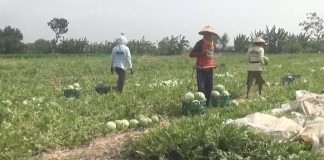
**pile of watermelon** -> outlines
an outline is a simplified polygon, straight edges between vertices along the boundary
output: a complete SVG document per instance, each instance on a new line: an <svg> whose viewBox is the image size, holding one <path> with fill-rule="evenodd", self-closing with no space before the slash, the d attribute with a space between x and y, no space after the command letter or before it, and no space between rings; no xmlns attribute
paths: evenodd
<svg viewBox="0 0 324 160"><path fill-rule="evenodd" d="M69 85L63 89L64 94L65 98L69 99L78 98L80 97L81 93L81 88L79 83L74 83L73 85Z"/></svg>
<svg viewBox="0 0 324 160"><path fill-rule="evenodd" d="M112 132L118 130L137 129L135 128L142 127L147 127L153 124L155 124L159 121L159 117L157 115L153 115L151 118L143 116L137 119L133 119L129 120L125 119L113 121L110 121L106 123L107 126L109 131Z"/></svg>
<svg viewBox="0 0 324 160"><path fill-rule="evenodd" d="M206 103L206 98L204 94L205 93L200 92L196 92L194 95L192 92L187 92L183 97L182 104L182 108L185 115L190 115L201 114L205 113Z"/></svg>
<svg viewBox="0 0 324 160"><path fill-rule="evenodd" d="M230 105L230 96L229 92L225 89L224 85L219 84L215 86L215 90L213 92L212 90L211 97L211 105L214 107L226 107Z"/></svg>

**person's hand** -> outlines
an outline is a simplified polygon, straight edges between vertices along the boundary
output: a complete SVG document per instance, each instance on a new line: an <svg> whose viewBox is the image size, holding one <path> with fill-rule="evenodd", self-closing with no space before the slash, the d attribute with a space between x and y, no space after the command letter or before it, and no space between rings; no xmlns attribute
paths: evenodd
<svg viewBox="0 0 324 160"><path fill-rule="evenodd" d="M130 74L133 74L134 73L131 67L130 69Z"/></svg>
<svg viewBox="0 0 324 160"><path fill-rule="evenodd" d="M115 68L111 67L111 74L114 74L114 69Z"/></svg>

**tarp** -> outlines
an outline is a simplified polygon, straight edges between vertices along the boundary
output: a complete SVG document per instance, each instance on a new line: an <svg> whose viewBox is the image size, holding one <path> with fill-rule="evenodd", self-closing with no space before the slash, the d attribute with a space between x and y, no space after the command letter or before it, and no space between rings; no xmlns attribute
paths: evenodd
<svg viewBox="0 0 324 160"><path fill-rule="evenodd" d="M282 104L280 108L276 108L262 113L258 112L248 115L246 117L234 120L228 120L227 123L230 124L235 124L243 126L248 126L255 129L259 130L269 135L281 138L288 138L294 136L298 137L304 141L309 142L313 144L313 149L320 151L324 153L324 94L318 94L312 93L304 90L296 91L296 101L291 102Z"/></svg>

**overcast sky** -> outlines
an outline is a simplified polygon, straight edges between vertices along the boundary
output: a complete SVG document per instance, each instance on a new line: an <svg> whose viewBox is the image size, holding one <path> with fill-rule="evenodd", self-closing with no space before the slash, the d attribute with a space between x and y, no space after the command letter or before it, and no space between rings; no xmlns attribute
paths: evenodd
<svg viewBox="0 0 324 160"><path fill-rule="evenodd" d="M213 26L218 34L228 33L231 43L234 37L240 33L248 34L252 31L261 29L264 30L267 25L271 27L274 25L285 29L290 32L297 33L302 31L298 24L306 19L306 13L311 12L316 12L322 17L324 17L324 0L0 0L0 28L3 29L7 25L20 29L24 37L23 42L33 42L39 38L50 39L54 38L54 33L46 24L55 17L64 18L69 21L69 32L63 36L75 38L87 37L89 41L103 41L107 40L111 41L118 36L120 32L125 32L128 39L139 39L143 36L148 40L155 42L167 36L174 35L185 35L192 45L201 38L198 34L198 31L207 25Z"/></svg>

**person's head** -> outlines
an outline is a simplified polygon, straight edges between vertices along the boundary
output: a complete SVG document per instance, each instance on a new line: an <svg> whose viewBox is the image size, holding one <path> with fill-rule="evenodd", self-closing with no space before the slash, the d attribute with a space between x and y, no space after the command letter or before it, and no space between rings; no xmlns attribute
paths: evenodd
<svg viewBox="0 0 324 160"><path fill-rule="evenodd" d="M213 28L214 27L208 26L204 27L199 33L201 35L203 35L203 39L204 39L208 41L212 41L214 40L216 36L216 33Z"/></svg>
<svg viewBox="0 0 324 160"><path fill-rule="evenodd" d="M120 45L126 45L128 41L126 37L125 37L123 33L118 39L117 37L117 44Z"/></svg>
<svg viewBox="0 0 324 160"><path fill-rule="evenodd" d="M256 37L253 41L252 39L252 45L255 46L264 46L265 44L265 40L260 37Z"/></svg>

